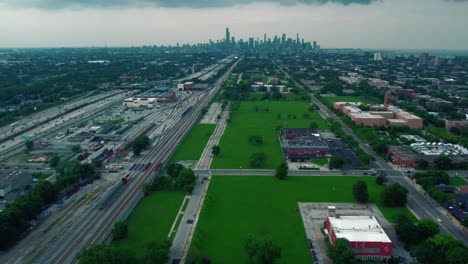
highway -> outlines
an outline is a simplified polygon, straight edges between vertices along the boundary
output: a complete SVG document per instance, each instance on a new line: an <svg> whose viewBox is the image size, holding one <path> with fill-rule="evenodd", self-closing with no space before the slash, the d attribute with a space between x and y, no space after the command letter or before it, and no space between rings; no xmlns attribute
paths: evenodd
<svg viewBox="0 0 468 264"><path fill-rule="evenodd" d="M144 183L150 181L153 172L159 168L160 164L168 158L180 142L198 120L201 109L207 105L216 93L209 92L197 105L173 127L165 131L161 136L157 144L147 151L134 161L135 164L147 164L149 169L137 171L131 173L131 178L123 189L121 194L116 197L114 201L102 210L99 210L99 202L91 204L87 210L77 219L71 222L69 226L52 242L45 248L44 252L35 263L74 263L76 260L76 254L84 247L95 244L101 243L106 240L112 229L115 222L121 218L123 214L130 210L138 198L142 196L142 187ZM221 84L230 73L236 64L234 64L220 79L212 89L216 91L219 90ZM169 119L181 118L181 108L177 111L173 111ZM107 193L100 196L104 198Z"/></svg>
<svg viewBox="0 0 468 264"><path fill-rule="evenodd" d="M332 118L340 123L344 132L354 138L362 149L372 156L373 156L375 160L372 165L376 170L385 172L387 175L390 183L398 183L408 190L408 198L407 207L419 218L428 218L440 222L440 228L442 233L448 234L468 245L468 231L460 225L458 221L453 219L444 209L439 207L435 201L428 196L424 195L419 188L410 182L407 177L403 175L401 171L396 170L391 166L381 157L376 153L362 140L353 132L351 128L347 125L312 94L310 94L311 102L319 107L320 114L325 118ZM297 87L304 87L288 74L280 65L275 62L279 69L289 78L295 82Z"/></svg>

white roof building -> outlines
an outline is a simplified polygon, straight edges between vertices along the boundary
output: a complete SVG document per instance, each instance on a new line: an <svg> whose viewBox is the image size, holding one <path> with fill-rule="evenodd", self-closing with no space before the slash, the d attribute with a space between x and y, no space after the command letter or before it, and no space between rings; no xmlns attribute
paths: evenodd
<svg viewBox="0 0 468 264"><path fill-rule="evenodd" d="M336 217L328 217L332 229L333 229L336 238L345 238L349 241L362 242L392 242L389 238L374 216L340 216Z"/></svg>

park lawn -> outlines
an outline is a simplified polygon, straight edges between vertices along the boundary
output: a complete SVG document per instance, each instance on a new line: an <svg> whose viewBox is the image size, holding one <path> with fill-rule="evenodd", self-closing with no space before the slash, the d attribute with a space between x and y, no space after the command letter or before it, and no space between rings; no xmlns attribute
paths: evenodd
<svg viewBox="0 0 468 264"><path fill-rule="evenodd" d="M231 120L228 124L219 144L220 148L220 154L213 159L212 168L221 169L226 169L251 168L249 161L249 157L256 152L265 152L267 156L266 162L263 168L276 168L280 163L283 158L278 137L277 127L300 128L308 128L312 121L316 122L320 129L328 129L328 122L322 118L317 111L312 112L308 112L309 104L302 101L257 101L255 102L240 102L239 109L231 113ZM249 136L263 136L263 145L251 145L248 141ZM311 113L310 119L304 118L304 113ZM254 111L255 106L258 106L258 112Z"/></svg>
<svg viewBox="0 0 468 264"><path fill-rule="evenodd" d="M216 127L216 124L196 124L173 155L169 164L184 160L198 160L203 152L204 149L211 135L214 131Z"/></svg>
<svg viewBox="0 0 468 264"><path fill-rule="evenodd" d="M329 163L328 159L324 158L319 158L321 159L315 159L311 160L311 163L321 166L327 165Z"/></svg>
<svg viewBox="0 0 468 264"><path fill-rule="evenodd" d="M160 242L167 238L167 236L184 198L185 194L182 192L158 191L142 199L126 221L128 225L128 236L125 240L113 241L112 245L121 250L129 251L134 254L139 258L143 257L145 253L145 244L150 241L156 241Z"/></svg>
<svg viewBox="0 0 468 264"><path fill-rule="evenodd" d="M449 185L454 186L462 186L466 185L466 182L461 177L457 176L453 176L449 178Z"/></svg>
<svg viewBox="0 0 468 264"><path fill-rule="evenodd" d="M335 102L359 102L363 103L367 101L366 100L362 98L358 97L348 96L323 96L322 99L323 102L327 102L326 103L331 105L332 104Z"/></svg>
<svg viewBox="0 0 468 264"><path fill-rule="evenodd" d="M190 251L191 256L208 256L215 263L248 263L244 248L244 242L250 235L261 238L270 238L283 249L279 263L311 263L312 258L309 250L300 212L295 210L299 202L353 202L352 185L359 180L367 182L371 202L375 202L387 218L392 218L396 211L404 213L414 220L416 219L406 207L398 208L383 208L380 203L380 194L384 187L376 184L374 177L289 177L284 181L278 181L275 177L261 176L242 177L236 176L214 176L212 180L202 210Z"/></svg>

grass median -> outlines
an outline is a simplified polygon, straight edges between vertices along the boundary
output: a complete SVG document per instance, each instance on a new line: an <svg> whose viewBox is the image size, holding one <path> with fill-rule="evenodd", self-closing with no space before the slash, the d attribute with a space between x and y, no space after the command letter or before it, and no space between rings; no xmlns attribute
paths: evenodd
<svg viewBox="0 0 468 264"><path fill-rule="evenodd" d="M160 242L166 239L184 198L185 194L182 192L177 192L161 191L159 192L155 192L148 196L143 198L131 214L127 220L128 228L128 237L122 240L114 241L113 245L121 250L129 251L139 258L143 258L145 251L145 244L151 241L156 241Z"/></svg>
<svg viewBox="0 0 468 264"><path fill-rule="evenodd" d="M187 160L198 160L203 152L204 149L211 135L214 131L217 125L213 124L196 124L193 128L189 134L178 148L172 157L170 163L174 163L178 161Z"/></svg>

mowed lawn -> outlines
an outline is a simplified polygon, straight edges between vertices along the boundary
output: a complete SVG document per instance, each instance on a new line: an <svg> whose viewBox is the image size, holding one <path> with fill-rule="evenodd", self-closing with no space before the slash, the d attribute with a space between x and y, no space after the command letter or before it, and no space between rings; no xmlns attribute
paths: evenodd
<svg viewBox="0 0 468 264"><path fill-rule="evenodd" d="M196 124L188 135L177 149L171 159L170 163L174 163L178 161L187 160L198 160L200 157L211 135L214 131L217 125L213 124Z"/></svg>
<svg viewBox="0 0 468 264"><path fill-rule="evenodd" d="M213 159L212 168L221 169L239 169L242 165L242 168L252 168L249 163L249 157L256 152L265 152L267 156L266 162L263 168L276 168L280 163L282 159L281 147L278 137L277 127L300 128L308 128L312 121L317 123L320 129L327 129L328 125L327 121L323 119L317 111L312 112L308 112L309 104L301 101L273 101L271 102L259 101L253 102L240 102L239 109L231 113L231 122L228 124L220 141L220 154ZM251 145L247 139L251 136L263 136L263 145ZM310 113L310 118L304 117L304 113ZM257 106L258 112L254 111Z"/></svg>
<svg viewBox="0 0 468 264"><path fill-rule="evenodd" d="M458 176L451 176L450 178L449 185L456 186L462 186L466 185L466 183L464 179Z"/></svg>
<svg viewBox="0 0 468 264"><path fill-rule="evenodd" d="M406 207L398 208L383 208L380 204L380 194L384 187L375 184L375 177L290 177L284 181L278 181L275 177L257 176L244 177L234 176L216 176L212 178L191 248L192 256L209 256L213 263L248 263L244 248L244 242L250 235L261 238L270 238L282 248L282 255L279 263L308 263L312 261L300 212L295 210L299 202L353 202L352 185L359 180L367 181L371 202L376 202L383 212L386 218L393 217L396 212L402 212L415 219Z"/></svg>
<svg viewBox="0 0 468 264"><path fill-rule="evenodd" d="M128 237L124 240L114 241L112 244L119 249L132 252L134 254L139 258L143 257L145 253L145 244L150 241L162 241L166 239L175 218L185 195L183 192L168 192L162 191L160 192L156 192L146 197L144 197L133 211L127 220L128 226Z"/></svg>

